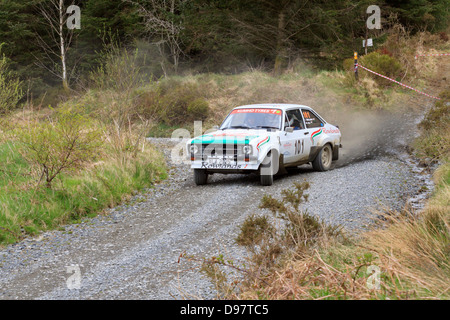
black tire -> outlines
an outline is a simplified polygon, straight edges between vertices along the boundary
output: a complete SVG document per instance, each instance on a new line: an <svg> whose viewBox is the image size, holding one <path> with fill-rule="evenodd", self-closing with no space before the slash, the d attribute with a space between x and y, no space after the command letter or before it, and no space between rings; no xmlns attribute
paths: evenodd
<svg viewBox="0 0 450 320"><path fill-rule="evenodd" d="M278 172L280 166L279 162L280 160L278 156L278 153L270 151L263 162L260 166L260 184L264 186L269 186L273 184L273 180L274 174ZM278 162L275 166L272 161L273 159L277 159Z"/></svg>
<svg viewBox="0 0 450 320"><path fill-rule="evenodd" d="M317 171L326 171L330 169L331 167L332 160L333 156L333 151L330 144L326 144L320 151L315 158L312 163L313 168Z"/></svg>
<svg viewBox="0 0 450 320"><path fill-rule="evenodd" d="M203 185L207 184L208 175L206 172L206 170L200 169L194 169L194 181L196 185Z"/></svg>
<svg viewBox="0 0 450 320"><path fill-rule="evenodd" d="M273 175L260 175L260 184L263 186L269 186L273 184Z"/></svg>

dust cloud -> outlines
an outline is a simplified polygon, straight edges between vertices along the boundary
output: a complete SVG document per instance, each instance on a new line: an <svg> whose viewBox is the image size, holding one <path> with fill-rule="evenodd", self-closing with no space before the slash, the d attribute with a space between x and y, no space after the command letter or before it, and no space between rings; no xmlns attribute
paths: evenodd
<svg viewBox="0 0 450 320"><path fill-rule="evenodd" d="M335 116L335 124L339 126L342 136L342 147L340 150L340 157L336 164L337 167L345 166L355 162L372 159L382 156L395 154L406 151L408 147L417 134L417 124L420 120L418 115L414 112L410 112L402 114L391 113L388 111L362 111L358 112L353 112L344 116Z"/></svg>

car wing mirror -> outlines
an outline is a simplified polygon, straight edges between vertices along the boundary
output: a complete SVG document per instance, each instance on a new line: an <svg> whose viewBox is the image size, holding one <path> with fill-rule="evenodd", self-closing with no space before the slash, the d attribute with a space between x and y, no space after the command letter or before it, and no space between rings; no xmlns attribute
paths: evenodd
<svg viewBox="0 0 450 320"><path fill-rule="evenodd" d="M294 129L293 127L286 127L285 130L285 132L290 133L291 133L295 130Z"/></svg>

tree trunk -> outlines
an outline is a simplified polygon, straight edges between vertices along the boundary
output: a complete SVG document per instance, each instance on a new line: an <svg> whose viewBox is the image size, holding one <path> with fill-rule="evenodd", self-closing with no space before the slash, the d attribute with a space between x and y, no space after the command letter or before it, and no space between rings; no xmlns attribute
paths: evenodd
<svg viewBox="0 0 450 320"><path fill-rule="evenodd" d="M276 55L274 69L273 71L275 75L281 74L283 70L287 65L285 41L285 26L286 28L285 19L285 14L282 10L278 16L277 39Z"/></svg>
<svg viewBox="0 0 450 320"><path fill-rule="evenodd" d="M59 25L60 47L61 56L62 68L62 77L63 87L65 91L69 90L68 82L67 77L66 54L65 44L64 33L63 26L64 28L64 0L60 0L59 3Z"/></svg>

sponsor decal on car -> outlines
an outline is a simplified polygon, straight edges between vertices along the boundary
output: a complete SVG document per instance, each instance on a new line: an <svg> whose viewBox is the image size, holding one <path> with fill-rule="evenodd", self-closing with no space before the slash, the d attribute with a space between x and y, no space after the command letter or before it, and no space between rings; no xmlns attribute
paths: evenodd
<svg viewBox="0 0 450 320"><path fill-rule="evenodd" d="M324 128L323 131L323 133L328 134L335 134L340 133L340 130L336 128L337 129L328 129Z"/></svg>
<svg viewBox="0 0 450 320"><path fill-rule="evenodd" d="M242 113L256 113L273 114L280 115L281 117L282 113L281 110L277 109L269 109L265 108L261 109L255 108L248 108L244 109L236 109L231 112L231 114Z"/></svg>
<svg viewBox="0 0 450 320"><path fill-rule="evenodd" d="M234 163L218 162L202 162L201 167L201 168L206 169L240 169L244 166L239 164ZM245 165L245 169L247 166L248 165Z"/></svg>
<svg viewBox="0 0 450 320"><path fill-rule="evenodd" d="M258 151L260 151L260 147L262 146L270 141L270 136L267 136L267 137L258 143L256 147Z"/></svg>
<svg viewBox="0 0 450 320"><path fill-rule="evenodd" d="M314 138L321 134L323 131L323 130L321 127L319 130L315 131L311 134L311 140L314 146Z"/></svg>

